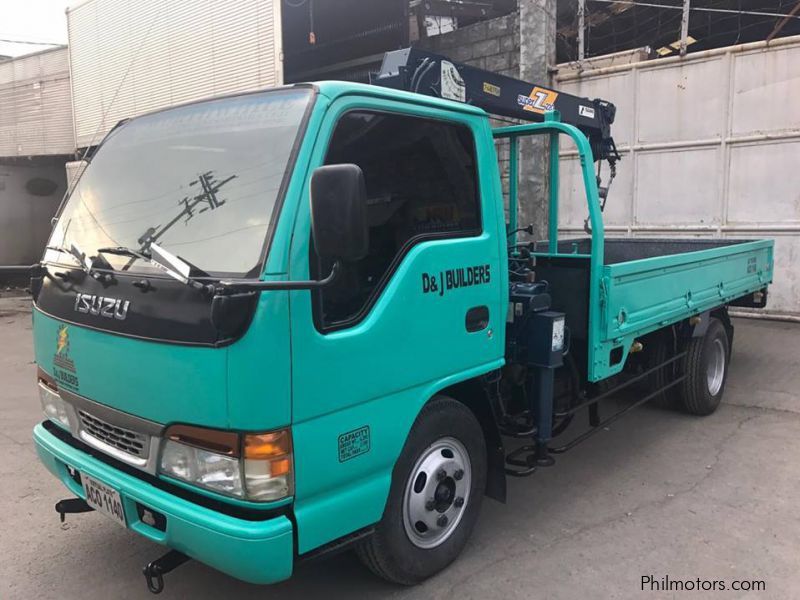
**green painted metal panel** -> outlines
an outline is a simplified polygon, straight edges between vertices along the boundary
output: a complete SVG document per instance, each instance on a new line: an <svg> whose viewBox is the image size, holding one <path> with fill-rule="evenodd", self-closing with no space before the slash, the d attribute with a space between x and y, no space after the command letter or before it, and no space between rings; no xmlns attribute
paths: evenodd
<svg viewBox="0 0 800 600"><path fill-rule="evenodd" d="M117 336L62 322L34 309L34 331L36 362L57 379L64 370L56 364L56 346L60 328L65 325L69 340L68 357L74 365L77 387L72 390L89 399L161 424L184 423L213 427L258 431L273 429L291 423L291 414L288 294L284 292L263 293L251 327L242 339L226 348L184 347Z"/></svg>
<svg viewBox="0 0 800 600"><path fill-rule="evenodd" d="M495 138L515 138L532 135L550 135L552 139L560 135L568 135L577 147L592 233L591 242L589 288L589 323L588 340L589 350L588 355L590 379L596 380L592 371L593 354L601 348L601 339L599 325L601 321L601 305L603 298L601 285L602 269L604 262L604 229L596 178L593 169L594 160L588 138L576 127L557 121L557 114L552 114L542 123L510 126L494 129ZM548 223L548 230L554 237L557 233L557 208L553 213L556 221L556 225ZM556 170L550 182L551 189L559 189L558 173ZM555 240L551 239L548 246L551 250L556 248ZM557 206L557 196L551 196L549 201ZM551 168L556 161L556 156L550 155ZM510 202L517 202L516 196ZM540 254L550 256L549 252ZM556 256L557 252L551 255Z"/></svg>
<svg viewBox="0 0 800 600"><path fill-rule="evenodd" d="M158 423L182 422L213 427L228 427L227 378L227 349L176 346L118 336L62 322L34 309L33 314L33 328L35 356L38 365L63 385L92 400ZM62 326L66 328L68 345L59 356L73 362L74 372L56 365L57 344ZM76 378L77 386L69 386L62 380L66 376Z"/></svg>
<svg viewBox="0 0 800 600"><path fill-rule="evenodd" d="M64 443L46 431L40 424L34 428L34 440L37 453L44 466L77 496L85 497L84 490L72 480L66 469L68 465L99 480L120 492L126 515L129 529L155 542L180 551L234 577L253 583L273 583L287 578L292 574L294 545L291 520L284 516L262 521L245 521L205 508L156 488L135 477L122 472ZM167 530L163 532L145 524L137 516L135 502L148 506L167 516Z"/></svg>
<svg viewBox="0 0 800 600"><path fill-rule="evenodd" d="M572 257L583 255L559 253L557 248L558 186L557 135L568 135L577 145L591 226L591 244L589 286L588 374L591 381L598 381L618 373L623 369L630 346L637 337L719 306L763 288L773 280L773 240L746 242L698 251L630 261L611 265L604 265L604 230L596 181L592 170L593 158L587 138L574 127L558 122L558 115L549 113L544 123L497 128L494 132L495 137L516 139L521 136L549 134L556 155L550 154L551 189L548 252L538 252L537 256ZM621 360L613 364L609 353L618 348L622 350ZM515 186L509 203L516 207L517 199ZM515 154L511 164L516 165Z"/></svg>
<svg viewBox="0 0 800 600"><path fill-rule="evenodd" d="M503 365L507 289L506 256L502 199L496 168L497 159L486 119L466 112L444 111L434 102L395 102L371 93L333 97L317 138L308 172L321 165L334 127L340 115L352 109L379 110L457 122L470 127L475 135L479 169L483 233L472 237L423 241L412 247L399 264L364 320L348 328L324 334L315 329L310 292L291 292L292 366L294 441L297 474L295 509L298 531L298 549L301 553L380 519L386 499L392 468L420 407L439 389ZM422 274L440 276L445 270L489 264L490 282L436 293L422 293ZM310 227L307 189L301 195L293 236L290 273L293 279L308 278ZM370 433L370 451L343 462L339 460L338 443L340 435L368 426ZM481 304L490 307L490 324L486 330L469 334L464 326L467 310Z"/></svg>
<svg viewBox="0 0 800 600"><path fill-rule="evenodd" d="M228 348L227 372L229 416L229 427L233 429L255 431L264 431L289 425L291 421L291 380L289 306L288 292L281 291L261 293L253 320L245 336Z"/></svg>
<svg viewBox="0 0 800 600"><path fill-rule="evenodd" d="M603 339L609 340L654 326L662 326L691 315L710 309L764 287L772 281L772 240L761 240L699 251L639 260L605 266L604 275L608 282L608 301L605 313Z"/></svg>
<svg viewBox="0 0 800 600"><path fill-rule="evenodd" d="M303 553L345 534L375 523L381 519L391 483L392 470L416 416L424 403L443 388L468 378L475 377L502 366L502 359L464 371L329 413L293 426L297 483L295 511L298 530L298 551ZM338 452L342 438L351 432L367 427L368 450L351 457L343 456ZM335 381L326 389L333 394L339 394L343 400L347 397L340 381ZM399 358L388 368L402 368L413 362ZM385 374L387 369L382 369L375 375Z"/></svg>
<svg viewBox="0 0 800 600"><path fill-rule="evenodd" d="M559 201L560 171L559 142L559 132L553 132L549 134L549 174L550 178L548 212L548 219L549 223L548 232L548 249L550 253L556 253L558 243ZM557 111L548 111L545 115L545 122L556 122L560 120L560 113Z"/></svg>
<svg viewBox="0 0 800 600"><path fill-rule="evenodd" d="M593 357L594 372L601 378L620 371L631 344L637 337L723 305L735 299L765 288L773 279L773 240L757 240L697 251L630 261L604 266L602 279L606 298L602 315L600 344ZM609 364L609 353L616 347L623 348L623 360L617 365Z"/></svg>
<svg viewBox="0 0 800 600"><path fill-rule="evenodd" d="M519 156L518 141L517 137L510 137L509 142L509 229L511 233L509 237L509 245L514 246L517 241L518 215L518 194L519 172Z"/></svg>

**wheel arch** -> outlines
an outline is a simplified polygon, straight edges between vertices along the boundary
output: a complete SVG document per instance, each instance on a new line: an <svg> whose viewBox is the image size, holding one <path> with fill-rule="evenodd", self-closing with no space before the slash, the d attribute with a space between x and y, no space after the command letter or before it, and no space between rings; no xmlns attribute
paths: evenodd
<svg viewBox="0 0 800 600"><path fill-rule="evenodd" d="M490 399L491 374L483 376L474 377L445 387L432 396L428 401L438 396L447 396L466 406L473 414L480 425L483 432L487 453L487 474L485 495L500 502L505 503L506 499L505 450Z"/></svg>
<svg viewBox="0 0 800 600"><path fill-rule="evenodd" d="M728 306L722 306L711 311L711 316L720 320L724 327L728 338L728 362L731 358L733 349L734 331L734 327L728 311Z"/></svg>

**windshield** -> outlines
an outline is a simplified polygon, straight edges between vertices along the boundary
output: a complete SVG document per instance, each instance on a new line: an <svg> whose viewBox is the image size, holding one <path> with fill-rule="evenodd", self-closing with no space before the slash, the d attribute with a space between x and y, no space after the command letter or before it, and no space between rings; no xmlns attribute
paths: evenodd
<svg viewBox="0 0 800 600"><path fill-rule="evenodd" d="M201 271L216 276L257 276L268 230L289 162L312 93L309 88L295 88L202 102L138 117L109 134L67 201L47 246L68 249L74 245L91 257L101 248L124 247L146 255L154 242ZM107 254L103 256L115 270L152 271L154 266L136 257ZM45 260L73 260L68 253L48 249Z"/></svg>

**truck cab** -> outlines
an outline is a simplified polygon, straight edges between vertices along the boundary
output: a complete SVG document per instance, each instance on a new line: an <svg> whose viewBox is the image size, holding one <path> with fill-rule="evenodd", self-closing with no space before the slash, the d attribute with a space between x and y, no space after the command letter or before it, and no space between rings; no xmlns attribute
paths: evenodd
<svg viewBox="0 0 800 600"><path fill-rule="evenodd" d="M503 206L489 121L480 109L402 92L355 84L321 83L211 100L145 115L121 125L106 138L61 211L44 258L45 271L35 302L34 331L40 391L59 416L36 428L37 446L44 463L80 497L84 492L71 473L92 477L119 491L127 527L246 580L265 584L289 576L294 558L381 520L395 461L422 406L442 390L502 366L507 280L500 263L507 257ZM177 280L142 257L107 253L86 274L67 250L72 245L95 257L99 248L140 248L148 238L191 265L191 281L209 282L227 279L276 281L305 280L328 276L333 262L315 251L309 205L312 172L331 164L358 164L364 174L368 244L360 258L346 262L332 285L313 290L238 291L216 300L203 289ZM141 520L144 509L165 516L162 530ZM249 458L256 456L275 450L276 458ZM228 551L237 542L236 560Z"/></svg>
<svg viewBox="0 0 800 600"><path fill-rule="evenodd" d="M691 267L711 272L723 262L735 273L747 261L748 276L712 298L699 295L691 306L652 320L646 293L637 288L626 305L626 322L608 323L602 308L619 306L608 296L618 279L603 258L602 225L589 145L576 128L557 122L493 131L486 111L467 104L397 90L350 83L324 82L206 100L140 116L118 125L105 139L62 207L34 286L33 324L39 392L46 418L33 432L41 461L76 496L57 505L60 514L96 510L172 551L145 569L151 591L163 586L163 575L189 557L251 583L273 583L291 576L294 563L353 543L367 566L393 582L413 584L444 568L464 547L485 494L503 500L508 466L501 435L536 436L536 453L524 458L525 474L548 463L547 439L598 389L594 382L621 372L638 343L666 327L687 344L703 337L721 304L760 293L771 279L771 245L758 242L735 255L712 249ZM579 145L595 241L586 247L522 246L509 237L495 146L496 137L569 134ZM647 367L645 377L656 377L690 351L681 340L676 352ZM574 268L551 275L563 285L560 293L530 270L539 251L543 269ZM571 319L584 325L573 327L575 369L560 368L569 349ZM559 390L577 386L564 405L554 399ZM723 375L730 342L720 342ZM586 294L582 306L569 304L575 294ZM686 383L686 373L660 387Z"/></svg>

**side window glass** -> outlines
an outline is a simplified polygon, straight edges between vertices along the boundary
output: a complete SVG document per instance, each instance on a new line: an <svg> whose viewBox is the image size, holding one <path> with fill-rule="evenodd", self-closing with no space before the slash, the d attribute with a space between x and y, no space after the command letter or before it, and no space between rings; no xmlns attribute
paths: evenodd
<svg viewBox="0 0 800 600"><path fill-rule="evenodd" d="M345 265L341 276L335 284L316 293L316 318L323 328L340 327L358 320L369 308L408 249L421 240L476 235L480 232L480 208L474 140L471 130L465 125L396 114L362 111L355 111L344 114L336 126L326 157L326 164L354 163L361 167L366 183L370 240L368 256L358 262ZM323 265L312 252L312 269L318 274L328 272L329 265Z"/></svg>

